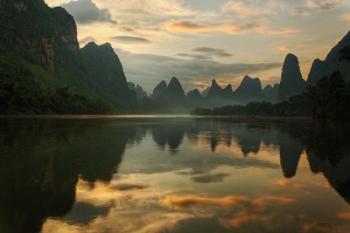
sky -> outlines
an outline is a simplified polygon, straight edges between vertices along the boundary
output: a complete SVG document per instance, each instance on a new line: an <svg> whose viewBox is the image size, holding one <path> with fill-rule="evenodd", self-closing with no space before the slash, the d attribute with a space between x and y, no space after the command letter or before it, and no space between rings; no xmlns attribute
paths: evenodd
<svg viewBox="0 0 350 233"><path fill-rule="evenodd" d="M222 85L232 84L234 88L238 86L244 75L259 77L264 85L278 83L280 79L283 60L287 53L292 53L298 56L304 79L306 79L312 62L315 58L324 58L332 47L349 31L350 21L350 0L165 0L45 0L51 6L62 6L75 18L78 28L78 36L81 48L90 41L94 41L99 44L111 43L121 60L128 80L141 85L149 94L161 80L169 81L173 76L178 77L186 91L195 88L204 89L210 85L212 79L216 79Z"/></svg>

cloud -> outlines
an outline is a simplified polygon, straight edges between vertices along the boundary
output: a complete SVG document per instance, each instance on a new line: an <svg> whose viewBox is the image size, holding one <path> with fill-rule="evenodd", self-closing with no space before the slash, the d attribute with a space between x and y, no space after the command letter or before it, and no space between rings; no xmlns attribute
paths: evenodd
<svg viewBox="0 0 350 233"><path fill-rule="evenodd" d="M178 54L177 55L177 56L187 58L202 60L207 60L212 59L212 57L207 55L199 54L184 53L180 53Z"/></svg>
<svg viewBox="0 0 350 233"><path fill-rule="evenodd" d="M218 173L216 174L206 174L192 177L193 180L198 183L214 183L223 182L225 177L227 177L231 175L227 173Z"/></svg>
<svg viewBox="0 0 350 233"><path fill-rule="evenodd" d="M130 36L116 36L111 38L112 39L116 41L121 43L132 44L147 44L152 43L151 41L147 39L142 37Z"/></svg>
<svg viewBox="0 0 350 233"><path fill-rule="evenodd" d="M232 54L227 52L223 49L219 49L207 47L199 47L192 50L199 53L201 53L206 54L211 56L226 57L230 57L234 56Z"/></svg>
<svg viewBox="0 0 350 233"><path fill-rule="evenodd" d="M340 20L346 22L350 22L350 13L347 13L340 15Z"/></svg>
<svg viewBox="0 0 350 233"><path fill-rule="evenodd" d="M164 203L166 206L173 207L183 208L193 206L207 206L228 207L233 207L239 205L244 205L250 203L249 198L245 197L233 196L229 196L221 198L211 198L203 196L190 195L188 196L169 196L165 198Z"/></svg>
<svg viewBox="0 0 350 233"><path fill-rule="evenodd" d="M61 7L65 8L75 19L78 23L85 24L91 23L94 22L105 22L115 24L117 23L112 17L108 9L101 9L97 7L95 3L91 0L75 0L77 1L73 1L66 3L62 4Z"/></svg>
<svg viewBox="0 0 350 233"><path fill-rule="evenodd" d="M117 185L113 185L109 188L114 189L120 191L125 191L142 190L148 188L148 186L147 185L133 184L115 184Z"/></svg>
<svg viewBox="0 0 350 233"><path fill-rule="evenodd" d="M219 49L207 47L199 47L192 50L195 53L181 53L177 54L177 56L182 57L194 59L205 60L210 60L214 58L214 57L227 58L231 57L234 55L232 54L227 52L223 49Z"/></svg>
<svg viewBox="0 0 350 233"><path fill-rule="evenodd" d="M350 212L346 211L344 212L339 212L337 215L339 219L346 220L350 220Z"/></svg>
<svg viewBox="0 0 350 233"><path fill-rule="evenodd" d="M163 25L165 29L171 32L194 33L200 33L219 32L229 34L234 34L234 35L247 33L250 30L259 26L257 23L249 23L244 25L240 25L233 23L212 23L207 24L201 23L197 23L190 21L171 21Z"/></svg>
<svg viewBox="0 0 350 233"><path fill-rule="evenodd" d="M226 228L238 228L245 224L255 222L261 222L263 223L271 221L274 218L271 216L261 214L251 213L245 211L241 211L236 214L230 219L223 220L222 223Z"/></svg>
<svg viewBox="0 0 350 233"><path fill-rule="evenodd" d="M184 208L194 206L220 207L229 208L240 206L250 206L261 209L267 206L276 204L281 205L288 205L294 203L296 200L290 197L278 196L263 196L255 198L251 198L243 196L233 196L233 195L220 198L213 198L204 196L194 195L190 195L186 196L168 196L164 199L163 203L169 207Z"/></svg>
<svg viewBox="0 0 350 233"><path fill-rule="evenodd" d="M279 28L270 27L270 26L255 22L251 22L244 24L240 25L233 23L214 23L210 24L198 23L190 21L170 21L165 24L164 27L167 31L175 33L211 33L216 32L223 33L231 35L241 35L250 33L254 34L258 34L264 36L288 36L295 35L299 32L297 29L285 27Z"/></svg>
<svg viewBox="0 0 350 233"><path fill-rule="evenodd" d="M240 19L253 19L270 16L274 14L272 11L266 8L262 9L263 8L258 8L250 7L246 5L242 2L233 1L229 1L222 7L224 12L232 13L235 16Z"/></svg>
<svg viewBox="0 0 350 233"><path fill-rule="evenodd" d="M343 0L307 0L307 3L310 9L328 10L330 10L339 7L343 2Z"/></svg>

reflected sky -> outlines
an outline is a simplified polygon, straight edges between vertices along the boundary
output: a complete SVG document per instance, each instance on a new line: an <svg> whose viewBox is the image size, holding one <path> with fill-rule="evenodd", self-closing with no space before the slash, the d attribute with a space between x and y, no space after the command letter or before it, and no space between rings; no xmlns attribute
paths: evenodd
<svg viewBox="0 0 350 233"><path fill-rule="evenodd" d="M52 119L9 119L1 121L0 128L1 157L0 182L3 191L0 195L0 232L9 233L21 232L64 233L125 233L258 232L299 232L312 233L335 232L350 232L350 147L347 126L318 126L305 123L284 123L238 122L221 119L164 118L160 119Z"/></svg>

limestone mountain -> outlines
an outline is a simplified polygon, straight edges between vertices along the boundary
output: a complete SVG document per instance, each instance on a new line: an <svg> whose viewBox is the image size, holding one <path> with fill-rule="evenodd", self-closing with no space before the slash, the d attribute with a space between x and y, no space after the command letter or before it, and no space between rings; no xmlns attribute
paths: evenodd
<svg viewBox="0 0 350 233"><path fill-rule="evenodd" d="M302 93L305 87L306 82L305 81L302 76L300 68L298 59L295 55L291 54L288 54L285 59L282 70L281 80L277 99L279 100L277 101L283 101L287 100L291 97Z"/></svg>
<svg viewBox="0 0 350 233"><path fill-rule="evenodd" d="M54 69L55 63L64 62L58 58L65 53L75 57L79 55L79 45L77 39L77 29L73 17L68 14L64 9L59 7L51 8L46 5L43 0L32 0L28 1L18 0L0 0L0 49L2 53L8 52L18 55L33 63L42 65L50 69Z"/></svg>
<svg viewBox="0 0 350 233"><path fill-rule="evenodd" d="M43 86L51 89L67 87L75 93L91 98L102 100L117 109L122 110L130 110L135 104L136 98L133 92L128 89L123 69L118 57L109 44L98 46L92 42L80 50L77 38L77 28L73 17L60 7L51 8L45 4L44 0L0 0L0 67L3 72L12 73L18 73L18 70L22 70L28 80L29 77Z"/></svg>
<svg viewBox="0 0 350 233"><path fill-rule="evenodd" d="M181 98L185 97L185 93L183 88L179 80L175 77L173 77L169 83L165 91L165 95L173 98L173 97L177 98Z"/></svg>
<svg viewBox="0 0 350 233"><path fill-rule="evenodd" d="M228 85L224 88L222 92L223 98L228 99L229 99L233 98L234 94L232 85L230 84Z"/></svg>
<svg viewBox="0 0 350 233"><path fill-rule="evenodd" d="M261 99L262 95L262 86L261 82L259 78L251 78L250 76L246 75L237 89L234 93L235 102L236 101L242 103L247 103L253 101L258 101Z"/></svg>
<svg viewBox="0 0 350 233"><path fill-rule="evenodd" d="M189 91L187 95L186 94L186 99L190 105L195 107L202 106L204 99L199 90L198 89L194 89L194 90Z"/></svg>
<svg viewBox="0 0 350 233"><path fill-rule="evenodd" d="M269 84L262 90L262 97L264 101L273 103L276 102L278 94L279 88L279 84L276 84L273 86Z"/></svg>
<svg viewBox="0 0 350 233"><path fill-rule="evenodd" d="M136 96L138 100L140 100L148 97L148 96L145 90L139 85L132 82L128 82L128 88L136 93Z"/></svg>
<svg viewBox="0 0 350 233"><path fill-rule="evenodd" d="M201 94L203 97L207 97L210 90L210 87L207 87L207 88L203 90Z"/></svg>
<svg viewBox="0 0 350 233"><path fill-rule="evenodd" d="M215 79L211 81L213 82L212 83L211 86L208 91L208 93L206 97L209 99L218 99L223 98L223 90L217 83Z"/></svg>
<svg viewBox="0 0 350 233"><path fill-rule="evenodd" d="M152 96L154 99L158 99L165 91L167 88L167 83L163 80L154 88Z"/></svg>
<svg viewBox="0 0 350 233"><path fill-rule="evenodd" d="M100 46L93 42L89 42L81 51L82 63L88 74L88 78L90 82L94 87L94 91L100 96L112 103L123 106L130 105L136 101L135 96L133 92L129 90L123 68L118 56L114 51L111 45L108 43L101 45Z"/></svg>
<svg viewBox="0 0 350 233"><path fill-rule="evenodd" d="M335 47L333 47L324 60L316 59L313 64L308 77L307 84L313 85L324 76L329 76L336 71L340 71L343 76L346 80L350 80L350 61L345 59L341 59L343 50L350 46L350 32L348 32L338 43Z"/></svg>

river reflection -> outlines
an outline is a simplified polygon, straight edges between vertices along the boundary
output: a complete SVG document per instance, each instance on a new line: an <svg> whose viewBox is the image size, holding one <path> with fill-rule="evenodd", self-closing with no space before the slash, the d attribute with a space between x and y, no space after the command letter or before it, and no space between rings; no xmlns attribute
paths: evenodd
<svg viewBox="0 0 350 233"><path fill-rule="evenodd" d="M332 125L325 126L302 123L277 123L237 122L222 120L173 118L169 119L74 119L0 119L0 233L7 233L87 233L211 233L242 232L297 233L350 232L350 146L349 127Z"/></svg>

